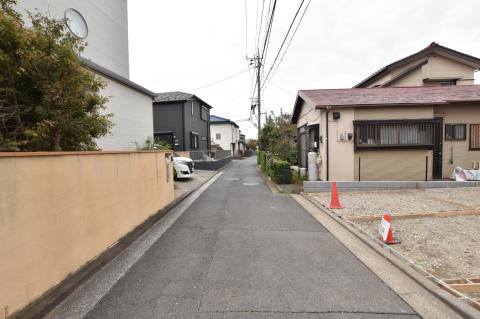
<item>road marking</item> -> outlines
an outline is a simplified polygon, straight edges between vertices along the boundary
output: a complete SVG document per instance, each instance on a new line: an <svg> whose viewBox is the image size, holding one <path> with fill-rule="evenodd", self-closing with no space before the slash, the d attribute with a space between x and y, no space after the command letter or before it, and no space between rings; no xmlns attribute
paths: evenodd
<svg viewBox="0 0 480 319"><path fill-rule="evenodd" d="M259 185L259 183L243 183L244 186L255 186Z"/></svg>
<svg viewBox="0 0 480 319"><path fill-rule="evenodd" d="M225 179L225 180L230 181L235 181L240 179L238 178L228 177L226 178Z"/></svg>

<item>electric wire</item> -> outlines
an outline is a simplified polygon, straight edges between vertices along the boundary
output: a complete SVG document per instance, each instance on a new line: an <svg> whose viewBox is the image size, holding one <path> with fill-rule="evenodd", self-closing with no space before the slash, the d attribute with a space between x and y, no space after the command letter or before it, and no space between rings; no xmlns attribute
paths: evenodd
<svg viewBox="0 0 480 319"><path fill-rule="evenodd" d="M202 86L192 90L189 90L189 92L193 92L196 91L212 86L228 80L244 73L250 70L251 69L250 67L248 68L243 70L237 73L231 75L227 77L213 82Z"/></svg>

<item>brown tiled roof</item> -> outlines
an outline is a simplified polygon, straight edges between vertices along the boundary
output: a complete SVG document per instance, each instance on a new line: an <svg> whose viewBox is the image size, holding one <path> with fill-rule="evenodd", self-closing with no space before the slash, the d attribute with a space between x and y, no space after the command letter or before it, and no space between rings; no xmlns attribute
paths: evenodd
<svg viewBox="0 0 480 319"><path fill-rule="evenodd" d="M431 87L427 86L409 87L375 88L365 89L340 89L310 90L300 91L299 95L313 102L317 107L336 106L388 105L411 104L443 104L451 102L480 101L480 85L461 85L457 86L441 86Z"/></svg>
<svg viewBox="0 0 480 319"><path fill-rule="evenodd" d="M336 107L356 107L379 106L418 105L433 105L464 102L480 101L480 85L459 85L457 86L442 86L432 87L426 86L410 87L370 88L334 89L306 90L299 90L293 113L292 122L295 123L300 112L301 104L298 100L302 100L317 108Z"/></svg>
<svg viewBox="0 0 480 319"><path fill-rule="evenodd" d="M425 58L426 57L433 53L442 53L454 56L477 68L480 68L480 59L476 57L445 47L437 43L432 42L429 46L413 54L392 63L382 68L363 80L359 83L354 86L354 88L366 87L380 77L387 73L416 60L417 59Z"/></svg>

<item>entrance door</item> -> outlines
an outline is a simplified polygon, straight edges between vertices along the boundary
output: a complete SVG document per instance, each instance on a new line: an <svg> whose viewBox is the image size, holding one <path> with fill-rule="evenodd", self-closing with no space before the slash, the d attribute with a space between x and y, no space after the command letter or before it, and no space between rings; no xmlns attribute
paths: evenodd
<svg viewBox="0 0 480 319"><path fill-rule="evenodd" d="M307 161L308 145L307 134L305 126L303 126L298 129L298 156L299 154L298 163L299 167L307 167Z"/></svg>
<svg viewBox="0 0 480 319"><path fill-rule="evenodd" d="M442 175L443 155L443 118L437 116L434 120L434 129L433 140L434 143L433 148L433 155L432 176L433 179L442 179L443 173Z"/></svg>

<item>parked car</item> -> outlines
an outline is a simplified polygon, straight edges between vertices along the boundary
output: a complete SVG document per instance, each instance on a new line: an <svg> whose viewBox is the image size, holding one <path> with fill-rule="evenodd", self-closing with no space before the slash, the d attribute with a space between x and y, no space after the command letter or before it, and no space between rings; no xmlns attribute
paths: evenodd
<svg viewBox="0 0 480 319"><path fill-rule="evenodd" d="M194 169L194 163L192 159L191 158L183 157L179 156L179 155L175 153L173 154L174 172L174 177L178 179L186 178L190 178L193 177Z"/></svg>

